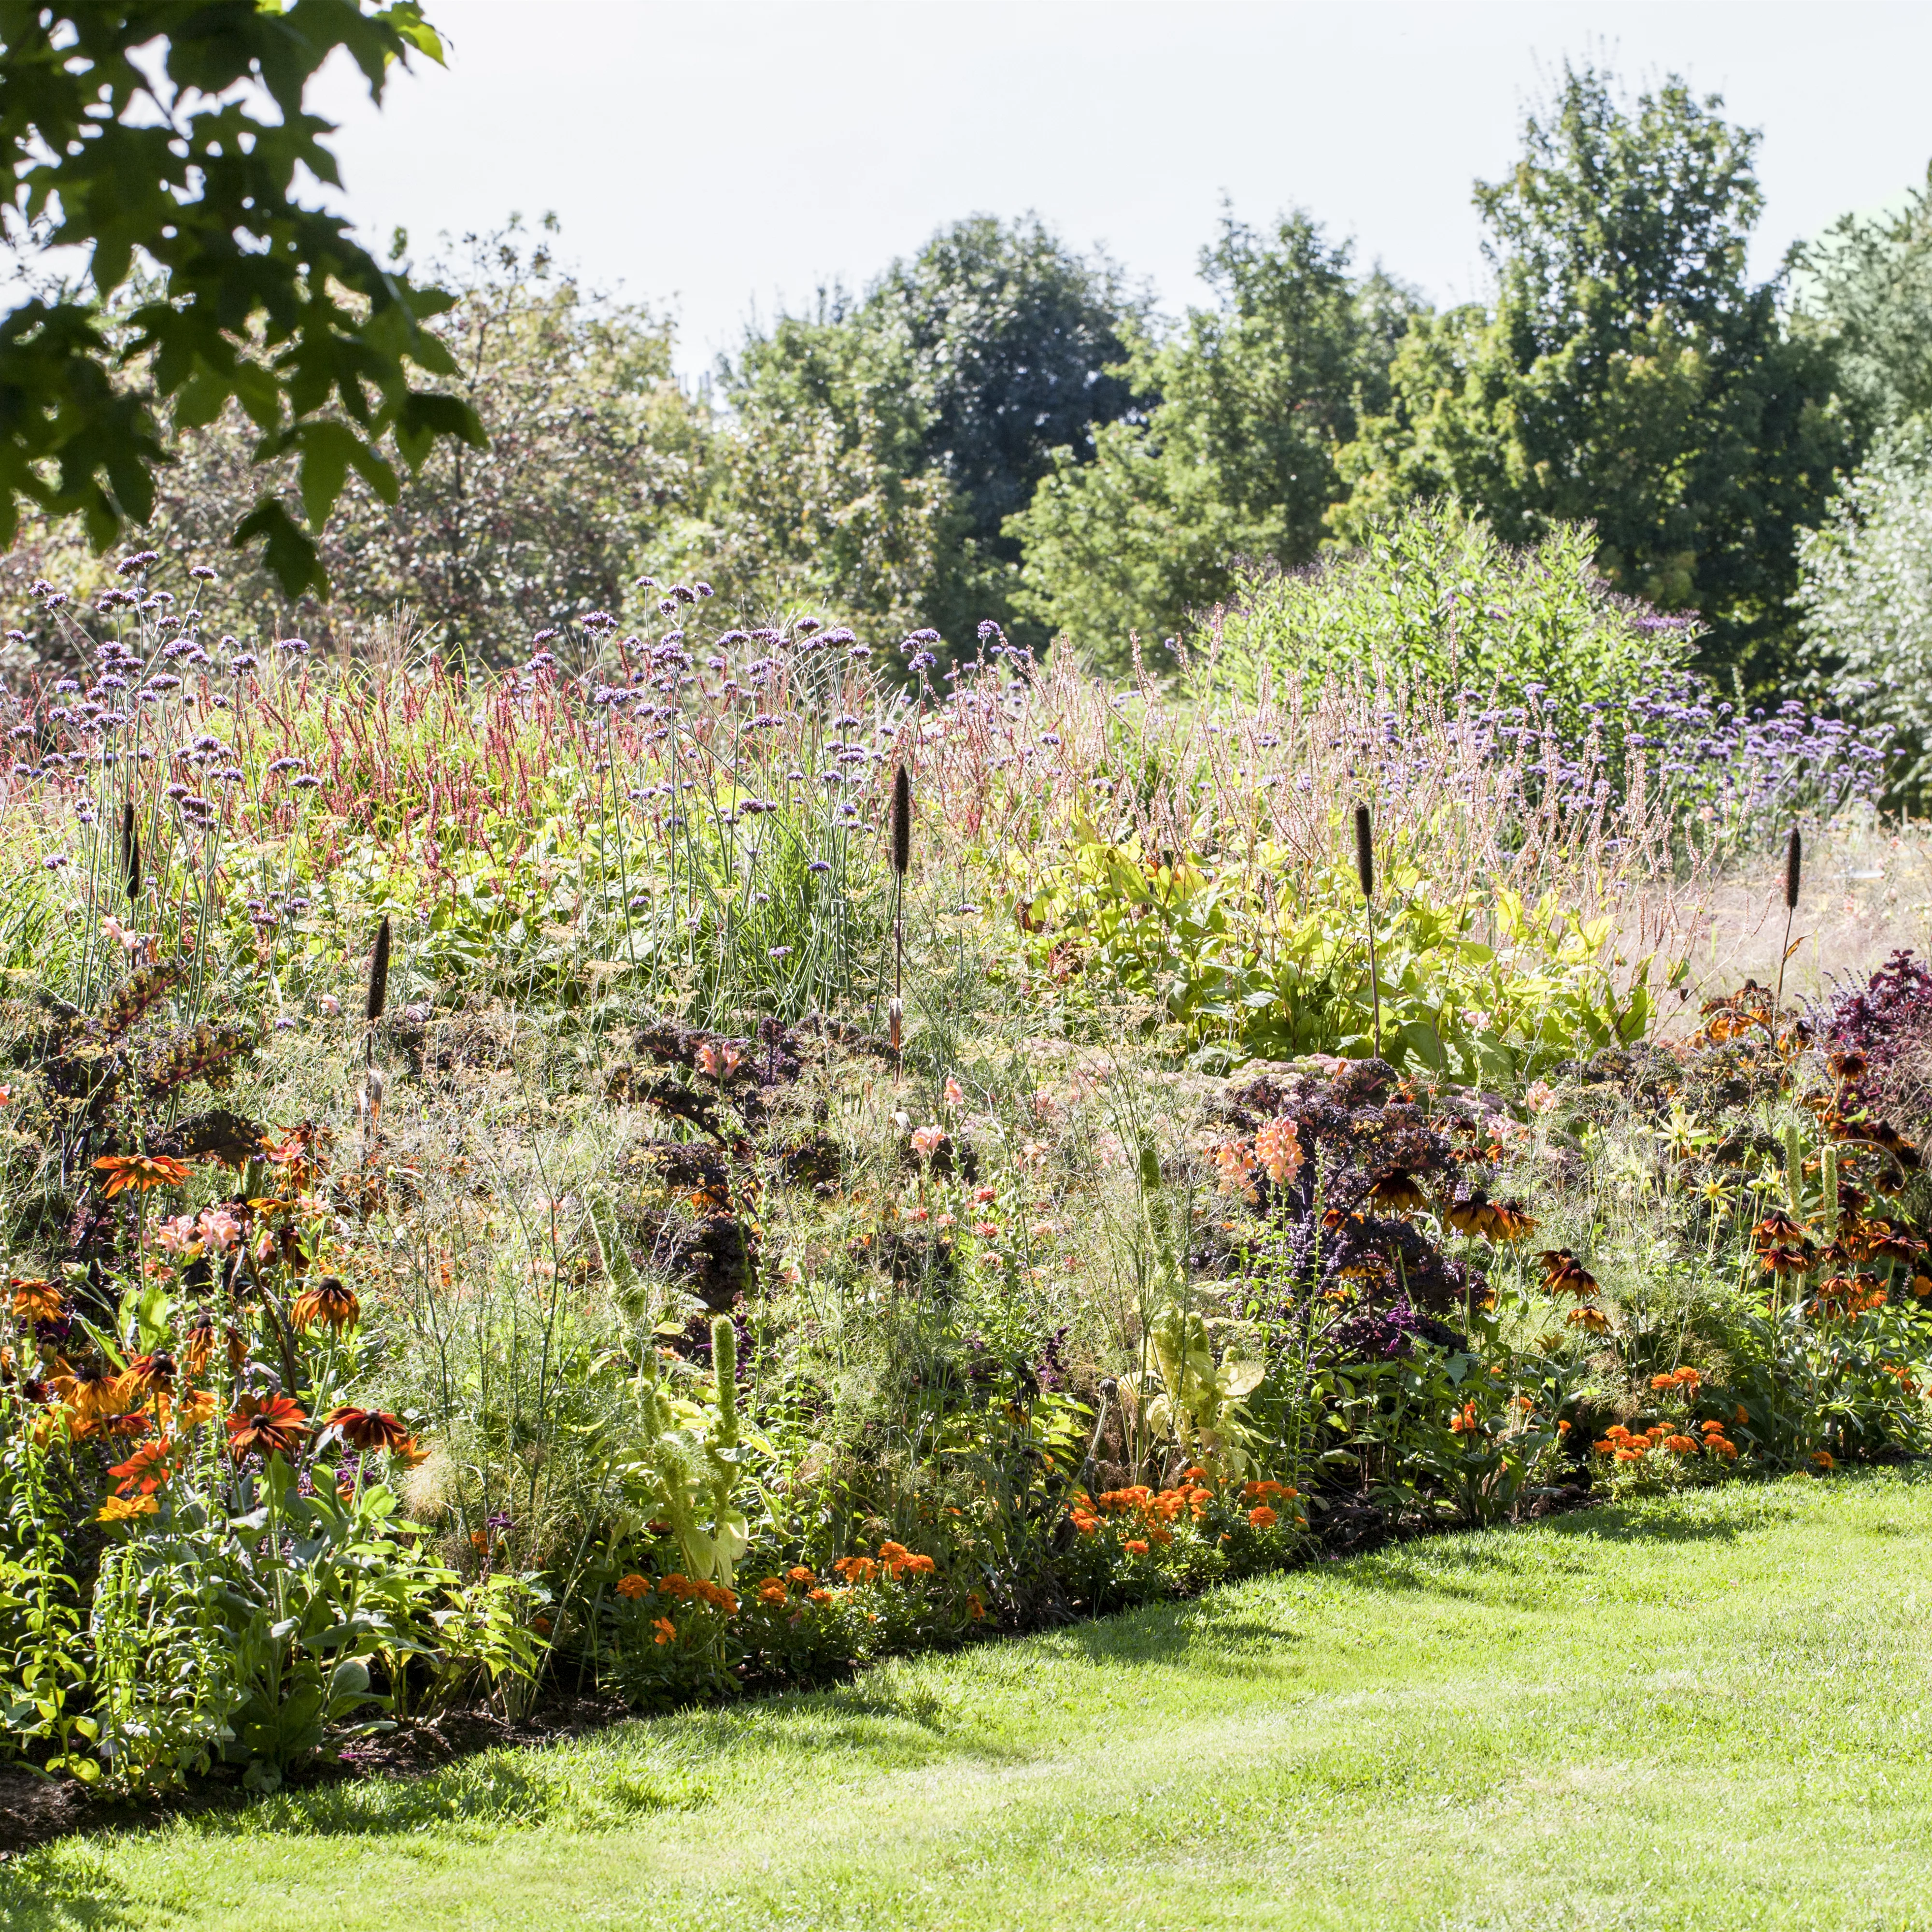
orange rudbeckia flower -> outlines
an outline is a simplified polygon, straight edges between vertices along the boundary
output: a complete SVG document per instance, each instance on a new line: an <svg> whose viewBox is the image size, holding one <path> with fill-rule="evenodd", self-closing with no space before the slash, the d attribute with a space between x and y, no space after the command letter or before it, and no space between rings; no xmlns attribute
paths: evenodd
<svg viewBox="0 0 1932 1932"><path fill-rule="evenodd" d="M291 1326L304 1331L322 1324L338 1334L357 1324L360 1311L358 1297L336 1276L326 1276L298 1296L290 1307L289 1318Z"/></svg>
<svg viewBox="0 0 1932 1932"><path fill-rule="evenodd" d="M105 1177L105 1194L110 1200L130 1186L143 1192L161 1186L178 1186L188 1180L190 1171L185 1162L170 1156L142 1154L102 1156L92 1164Z"/></svg>
<svg viewBox="0 0 1932 1932"><path fill-rule="evenodd" d="M230 1452L238 1460L254 1452L293 1454L308 1432L307 1414L293 1400L284 1396L243 1396L237 1412L227 1419Z"/></svg>

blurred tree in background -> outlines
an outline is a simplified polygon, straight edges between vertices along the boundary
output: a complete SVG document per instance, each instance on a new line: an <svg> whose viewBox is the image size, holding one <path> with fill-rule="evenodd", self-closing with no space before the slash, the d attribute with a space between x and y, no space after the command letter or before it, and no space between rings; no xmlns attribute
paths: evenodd
<svg viewBox="0 0 1932 1932"><path fill-rule="evenodd" d="M937 630L948 654L970 653L983 618L1038 650L1057 635L1103 667L1219 622L1216 612L1289 610L1288 574L1360 550L1418 504L1526 552L1580 530L1609 591L1695 616L1699 662L1763 697L1818 678L1852 715L1869 704L1871 612L1899 608L1930 506L1932 447L1910 428L1932 410L1932 174L1889 215L1841 219L1769 281L1749 277L1757 138L1674 76L1630 99L1595 68L1566 68L1551 98L1526 116L1518 165L1474 191L1495 281L1490 298L1440 314L1300 210L1252 227L1228 212L1201 264L1210 299L1165 322L1106 255L1077 254L1034 217L957 221L854 295L836 289L748 337L711 385L676 380L667 316L589 290L553 259L550 229L466 237L423 294L401 238L379 264L314 212L278 204L236 328L214 322L248 179L216 172L203 207L133 120L132 32L173 23L181 47L158 80L209 160L240 128L195 89L230 72L262 75L293 103L328 40L244 22L225 39L182 0L155 0L127 17L80 5L58 12L93 35L76 79L52 77L46 22L28 9L4 55L0 117L15 142L12 227L30 292L0 331L0 400L14 398L11 500L27 513L6 571L87 587L103 568L81 554L129 517L178 565L215 556L237 530L271 540L231 572L236 616L357 649L369 614L406 606L448 652L500 662L591 608L643 628L640 574L707 578L746 622L802 607L852 622L876 649ZM362 0L337 23L374 87L404 46L436 46L414 7ZM85 136L69 214L33 143L94 98L122 118ZM122 220L102 184L108 166L151 170L200 239L169 237L160 202ZM34 273L48 242L95 236L95 281L75 290ZM271 147L331 166L312 117ZM416 466L405 476L376 447L387 435Z"/></svg>
<svg viewBox="0 0 1932 1932"><path fill-rule="evenodd" d="M1588 520L1597 530L1598 566L1613 587L1667 609L1694 609L1706 619L1707 667L1735 667L1754 688L1774 688L1790 663L1796 532L1820 517L1837 469L1854 450L1850 424L1834 399L1832 357L1820 341L1786 328L1778 284L1750 284L1744 251L1762 202L1752 164L1757 136L1724 122L1714 96L1700 102L1675 78L1625 106L1603 74L1568 68L1555 101L1526 119L1523 157L1508 179L1477 188L1498 290L1493 308L1465 307L1414 327L1394 362L1390 408L1368 420L1341 465L1354 490L1330 518L1339 535L1358 538L1370 519L1417 496L1453 496L1484 515L1506 542L1531 544L1564 520Z"/></svg>
<svg viewBox="0 0 1932 1932"><path fill-rule="evenodd" d="M1932 411L1932 164L1923 183L1910 190L1898 212L1878 218L1841 218L1816 242L1798 250L1798 326L1820 337L1834 358L1839 392L1861 430L1868 434Z"/></svg>
<svg viewBox="0 0 1932 1932"><path fill-rule="evenodd" d="M1129 410L1132 394L1117 369L1146 308L1110 261L1076 255L1033 217L1008 224L976 215L941 230L912 260L897 261L856 300L832 291L809 316L782 317L767 335L752 337L723 385L733 418L722 433L714 509L720 586L753 598L816 597L882 629L931 626L956 647L970 646L978 622L988 616L1012 626L1022 543L1006 527L1064 449L1076 464L1093 458L1096 430Z"/></svg>
<svg viewBox="0 0 1932 1932"><path fill-rule="evenodd" d="M1220 240L1202 254L1201 273L1218 298L1163 339L1137 332L1125 370L1144 410L1100 430L1090 457L1077 446L1063 446L1028 508L1006 526L1025 553L1019 608L1102 664L1123 667L1133 633L1150 653L1188 615L1225 597L1244 559L1298 565L1313 558L1323 534L1324 515L1342 490L1337 454L1355 435L1360 413L1388 407L1390 362L1420 300L1380 272L1352 278L1348 244L1331 244L1311 218L1298 211L1260 232L1225 214Z"/></svg>
<svg viewBox="0 0 1932 1932"><path fill-rule="evenodd" d="M528 650L532 634L593 608L622 610L640 555L664 545L703 498L709 436L708 414L674 379L670 322L644 308L597 300L552 260L553 219L533 236L514 221L492 234L463 237L457 256L434 266L453 304L429 326L451 360L446 388L472 411L488 436L487 448L446 442L430 454L393 501L352 472L319 537L318 556L332 591L289 598L263 557L222 558L229 531L260 492L291 499L300 480L293 458L258 464L253 425L237 407L203 424L161 414L170 464L159 470L143 536L177 570L195 562L218 563L238 622L275 614L280 627L323 648L356 646L371 616L396 616L448 654L498 662ZM87 590L94 580L71 527L40 528L16 565ZM116 311L106 319L110 333L126 322Z"/></svg>

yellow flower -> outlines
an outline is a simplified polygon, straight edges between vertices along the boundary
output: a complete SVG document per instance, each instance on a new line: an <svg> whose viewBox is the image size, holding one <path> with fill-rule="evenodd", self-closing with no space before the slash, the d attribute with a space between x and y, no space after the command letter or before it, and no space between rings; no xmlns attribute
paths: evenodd
<svg viewBox="0 0 1932 1932"><path fill-rule="evenodd" d="M94 1520L105 1524L120 1522L157 1511L159 1504L153 1494L128 1498L116 1496L106 1498L98 1511Z"/></svg>

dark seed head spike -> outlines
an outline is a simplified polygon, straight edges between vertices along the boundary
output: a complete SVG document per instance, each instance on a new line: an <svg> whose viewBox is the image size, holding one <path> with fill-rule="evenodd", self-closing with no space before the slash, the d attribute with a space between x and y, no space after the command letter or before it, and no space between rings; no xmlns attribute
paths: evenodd
<svg viewBox="0 0 1932 1932"><path fill-rule="evenodd" d="M140 849L135 809L131 800L124 801L122 838L124 880L130 901L140 898L142 886Z"/></svg>
<svg viewBox="0 0 1932 1932"><path fill-rule="evenodd" d="M896 767L891 814L892 864L894 872L902 878L909 869L912 802L910 782L908 770L902 762Z"/></svg>
<svg viewBox="0 0 1932 1932"><path fill-rule="evenodd" d="M366 1010L366 1021L371 1025L380 1020L384 1011L392 942L391 919L385 914L377 931L372 953Z"/></svg>
<svg viewBox="0 0 1932 1932"><path fill-rule="evenodd" d="M1790 832L1786 851L1785 874L1785 902L1788 910L1796 910L1798 902L1801 880L1802 853L1801 833L1795 825Z"/></svg>
<svg viewBox="0 0 1932 1932"><path fill-rule="evenodd" d="M1373 898L1374 876L1371 818L1369 806L1364 802L1355 808L1355 830L1358 875L1365 898Z"/></svg>

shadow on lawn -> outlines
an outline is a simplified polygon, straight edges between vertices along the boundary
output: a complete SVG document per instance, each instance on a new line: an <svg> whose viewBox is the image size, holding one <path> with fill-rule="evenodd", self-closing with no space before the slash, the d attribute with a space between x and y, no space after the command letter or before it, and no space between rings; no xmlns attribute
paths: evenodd
<svg viewBox="0 0 1932 1932"><path fill-rule="evenodd" d="M90 1846L80 1851L70 1846L58 1857L50 1849L14 1858L0 1865L0 1927L5 1932L75 1932L75 1928L137 1928L153 1924L152 1916L136 1908L126 1887L115 1876L109 1852Z"/></svg>

